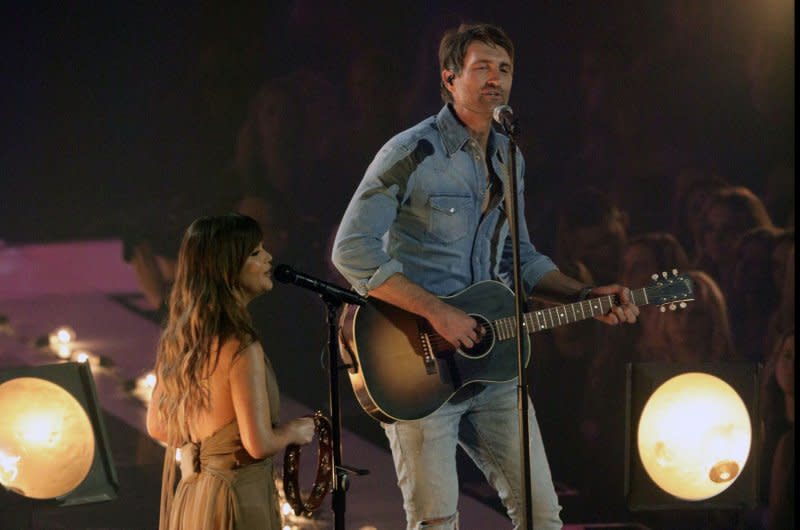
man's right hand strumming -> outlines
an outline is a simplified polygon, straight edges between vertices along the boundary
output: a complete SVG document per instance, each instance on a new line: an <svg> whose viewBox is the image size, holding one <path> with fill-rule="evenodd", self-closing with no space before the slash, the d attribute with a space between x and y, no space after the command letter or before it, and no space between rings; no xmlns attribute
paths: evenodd
<svg viewBox="0 0 800 530"><path fill-rule="evenodd" d="M484 334L484 330L479 326L478 322L463 311L438 299L436 305L426 316L431 325L439 335L440 335L456 348L463 347L468 349L474 346Z"/></svg>
<svg viewBox="0 0 800 530"><path fill-rule="evenodd" d="M485 333L476 320L461 310L447 303L410 280L401 273L393 275L378 287L370 291L370 295L421 316L428 320L435 331L456 348L462 347L471 348Z"/></svg>

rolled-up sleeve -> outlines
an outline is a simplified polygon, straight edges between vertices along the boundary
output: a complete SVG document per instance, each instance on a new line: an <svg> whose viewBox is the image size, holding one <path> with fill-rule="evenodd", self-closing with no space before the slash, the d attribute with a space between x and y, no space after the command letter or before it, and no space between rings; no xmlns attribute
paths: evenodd
<svg viewBox="0 0 800 530"><path fill-rule="evenodd" d="M403 264L389 256L384 247L384 240L397 215L398 207L407 195L412 171L405 170L403 162L410 152L402 146L394 146L390 143L380 151L368 168L365 175L350 202L337 231L331 258L335 267L361 295L367 295L369 291L381 285L393 274L403 272Z"/></svg>

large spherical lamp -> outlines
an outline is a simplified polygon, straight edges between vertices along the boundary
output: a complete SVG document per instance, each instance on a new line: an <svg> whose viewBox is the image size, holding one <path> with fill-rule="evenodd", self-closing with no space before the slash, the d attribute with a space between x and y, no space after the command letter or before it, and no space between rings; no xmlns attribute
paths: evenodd
<svg viewBox="0 0 800 530"><path fill-rule="evenodd" d="M706 373L692 372L676 376L659 386L646 403L642 412L637 435L638 452L645 469L652 480L663 490L680 499L691 501L702 501L717 495L729 487L739 476L747 461L750 450L752 435L747 409L741 398L732 387L719 378Z"/></svg>
<svg viewBox="0 0 800 530"><path fill-rule="evenodd" d="M628 506L633 510L686 509L723 509L740 510L757 502L758 475L753 455L758 453L759 442L754 426L758 424L758 398L759 366L753 363L686 363L650 362L628 364L627 388L625 486Z"/></svg>
<svg viewBox="0 0 800 530"><path fill-rule="evenodd" d="M116 498L118 483L92 374L88 363L65 362L55 364L14 368L0 371L0 486L4 495L14 495L32 502L58 506L64 506L111 500Z"/></svg>
<svg viewBox="0 0 800 530"><path fill-rule="evenodd" d="M3 486L24 496L36 499L48 499L65 495L73 490L86 478L94 458L95 442L91 423L85 411L72 395L54 383L36 377L20 377L0 384L0 408L3 412L4 420L0 424L0 482Z"/></svg>

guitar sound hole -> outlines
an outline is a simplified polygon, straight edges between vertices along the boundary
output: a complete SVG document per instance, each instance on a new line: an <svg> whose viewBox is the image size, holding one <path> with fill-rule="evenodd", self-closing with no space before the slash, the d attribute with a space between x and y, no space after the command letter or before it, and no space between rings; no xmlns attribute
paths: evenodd
<svg viewBox="0 0 800 530"><path fill-rule="evenodd" d="M485 356L491 349L495 341L494 331L489 321L480 315L470 314L471 317L475 318L485 331L483 336L479 342L470 348L465 348L463 347L458 350L463 356L470 358L479 358Z"/></svg>

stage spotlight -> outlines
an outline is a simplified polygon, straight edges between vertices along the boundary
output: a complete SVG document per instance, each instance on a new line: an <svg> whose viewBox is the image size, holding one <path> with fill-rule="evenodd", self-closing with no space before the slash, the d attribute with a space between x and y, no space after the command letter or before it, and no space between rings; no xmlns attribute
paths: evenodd
<svg viewBox="0 0 800 530"><path fill-rule="evenodd" d="M3 412L3 420L0 424L0 482L6 489L24 497L63 506L111 500L117 497L118 482L89 364L68 362L58 364L10 369L0 372L0 408Z"/></svg>
<svg viewBox="0 0 800 530"><path fill-rule="evenodd" d="M628 365L626 451L626 493L629 507L633 510L691 508L713 509L738 508L754 505L757 499L757 436L757 412L758 366L750 363L704 364L690 365L671 363L640 363Z"/></svg>

